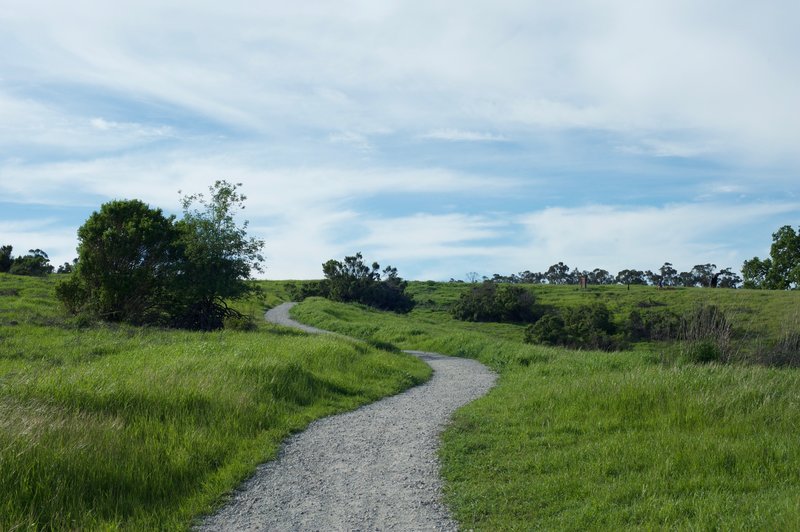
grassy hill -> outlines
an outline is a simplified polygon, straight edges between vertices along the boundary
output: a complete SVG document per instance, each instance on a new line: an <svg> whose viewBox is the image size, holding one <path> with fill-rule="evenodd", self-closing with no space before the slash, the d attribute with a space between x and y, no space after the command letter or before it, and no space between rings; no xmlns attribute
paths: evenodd
<svg viewBox="0 0 800 532"><path fill-rule="evenodd" d="M533 529L800 529L800 446L799 369L737 364L692 364L662 356L663 345L650 344L625 352L575 351L524 344L521 325L461 322L451 318L446 309L469 285L421 282L409 285L420 305L408 315L403 316L312 298L294 308L294 315L306 323L403 348L424 349L479 359L500 373L499 385L487 396L460 410L445 434L441 452L447 499L463 528L480 530ZM619 317L640 305L662 305L680 311L701 302L717 304L731 312L742 341L773 339L788 327L796 326L800 293L695 289L658 290L651 287L592 287L584 292L574 287L535 286L538 302L556 306L604 300Z"/></svg>
<svg viewBox="0 0 800 532"><path fill-rule="evenodd" d="M213 509L257 464L275 456L279 444L289 433L303 429L312 419L357 407L426 380L430 369L415 358L328 336L313 337L261 323L256 331L202 333L111 325L87 325L68 318L59 309L52 292L57 275L42 279L0 275L0 530L35 529L187 529L194 517ZM261 316L260 302L243 302L242 308Z"/></svg>

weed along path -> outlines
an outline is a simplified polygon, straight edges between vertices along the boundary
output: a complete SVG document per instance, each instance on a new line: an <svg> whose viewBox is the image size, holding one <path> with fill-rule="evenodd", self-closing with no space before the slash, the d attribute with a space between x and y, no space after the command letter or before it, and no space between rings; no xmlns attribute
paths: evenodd
<svg viewBox="0 0 800 532"><path fill-rule="evenodd" d="M408 351L427 362L434 370L433 377L426 383L354 411L318 420L285 443L278 458L259 467L254 475L233 494L230 503L218 513L201 523L200 530L455 530L457 526L442 503L437 451L440 433L456 409L486 393L494 384L496 375L477 361L429 353ZM286 303L268 312L267 319L276 323L298 327L311 332L325 332L294 322L287 313L293 304Z"/></svg>

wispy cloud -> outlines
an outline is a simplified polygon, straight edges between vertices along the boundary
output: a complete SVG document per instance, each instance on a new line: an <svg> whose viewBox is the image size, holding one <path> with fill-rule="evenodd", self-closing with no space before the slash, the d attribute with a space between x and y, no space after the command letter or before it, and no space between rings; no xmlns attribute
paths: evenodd
<svg viewBox="0 0 800 532"><path fill-rule="evenodd" d="M505 136L486 132L480 132L455 129L437 129L421 135L421 138L430 139L450 141L491 142L505 142L508 140Z"/></svg>

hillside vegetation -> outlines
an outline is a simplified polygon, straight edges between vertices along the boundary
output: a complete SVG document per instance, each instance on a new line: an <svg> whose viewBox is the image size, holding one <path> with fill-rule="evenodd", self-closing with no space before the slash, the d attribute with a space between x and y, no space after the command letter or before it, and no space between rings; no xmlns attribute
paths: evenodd
<svg viewBox="0 0 800 532"><path fill-rule="evenodd" d="M800 370L748 364L692 364L668 355L669 346L651 342L637 345L636 350L619 352L579 351L525 344L523 325L463 322L453 319L447 310L469 286L462 283L410 283L408 290L417 298L417 307L406 317L312 298L294 308L294 317L312 325L402 347L476 358L501 373L499 384L490 394L460 410L445 434L441 452L447 499L463 528L475 530L665 528L714 529L797 529L800 525L800 443L795 436L800 428ZM587 299L605 301L617 317L642 304L664 305L675 310L690 309L702 301L730 310L740 343L770 342L797 323L795 313L800 306L800 293L710 289L659 290L654 287L595 287L582 291L575 287L534 286L538 303L557 306L583 304Z"/></svg>
<svg viewBox="0 0 800 532"><path fill-rule="evenodd" d="M260 323L255 331L192 332L114 324L86 326L79 318L65 318L54 298L55 277L30 278L0 274L0 521L0 530L33 529L186 529L195 517L211 510L261 462L274 457L280 442L290 433L303 429L312 419L359 406L424 381L431 370L416 358L333 337L313 337ZM257 301L240 302L239 310L262 314Z"/></svg>

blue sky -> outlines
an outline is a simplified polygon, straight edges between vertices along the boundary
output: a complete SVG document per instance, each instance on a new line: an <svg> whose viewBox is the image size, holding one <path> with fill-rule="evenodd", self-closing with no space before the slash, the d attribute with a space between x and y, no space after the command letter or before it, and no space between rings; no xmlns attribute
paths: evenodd
<svg viewBox="0 0 800 532"><path fill-rule="evenodd" d="M738 268L744 259L768 253L772 232L782 225L800 225L800 31L800 4L791 1L741 2L722 1L432 2L417 1L271 2L58 2L5 0L0 16L0 240L19 252L41 247L59 264L75 257L76 229L103 201L136 197L170 212L179 211L178 190L198 193L220 178L243 183L251 232L266 241L266 278L320 278L322 261L358 251L415 279L461 278L473 271L483 274L540 271L559 260L582 269L655 269L668 260L681 271L706 262Z"/></svg>

